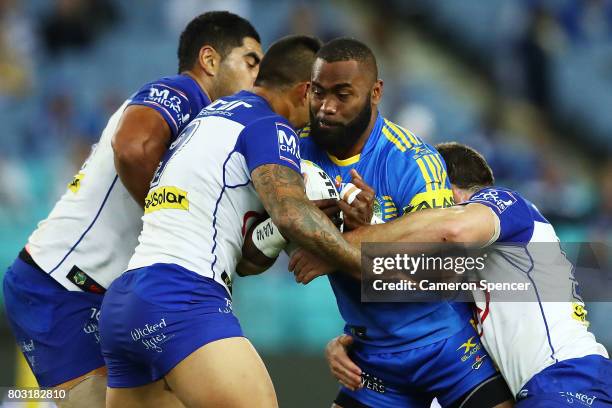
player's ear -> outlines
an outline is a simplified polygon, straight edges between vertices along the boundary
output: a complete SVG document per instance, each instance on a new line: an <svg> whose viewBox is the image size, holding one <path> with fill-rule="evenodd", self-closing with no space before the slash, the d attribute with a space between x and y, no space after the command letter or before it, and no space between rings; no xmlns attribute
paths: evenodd
<svg viewBox="0 0 612 408"><path fill-rule="evenodd" d="M294 96L294 97L299 103L299 105L306 104L307 104L308 93L310 86L310 82L301 82L294 86L293 92Z"/></svg>
<svg viewBox="0 0 612 408"><path fill-rule="evenodd" d="M374 105L378 105L380 102L382 98L383 92L383 80L379 79L375 82L375 83L372 89L371 98L371 100Z"/></svg>
<svg viewBox="0 0 612 408"><path fill-rule="evenodd" d="M200 49L198 57L198 63L201 68L207 75L211 76L215 76L218 71L221 61L221 57L217 51L213 47L206 45Z"/></svg>

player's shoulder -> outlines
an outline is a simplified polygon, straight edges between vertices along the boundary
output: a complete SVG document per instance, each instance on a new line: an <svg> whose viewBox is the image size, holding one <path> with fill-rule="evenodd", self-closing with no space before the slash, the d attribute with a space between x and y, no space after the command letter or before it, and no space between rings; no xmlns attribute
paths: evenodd
<svg viewBox="0 0 612 408"><path fill-rule="evenodd" d="M484 204L490 207L500 216L508 216L529 218L538 221L548 223L548 222L533 203L524 197L518 192L509 188L494 186L490 186L475 193L468 201L471 202Z"/></svg>
<svg viewBox="0 0 612 408"><path fill-rule="evenodd" d="M305 142L310 142L310 136L311 128L310 124L306 124L306 125L297 131L297 133L301 140L303 140Z"/></svg>
<svg viewBox="0 0 612 408"><path fill-rule="evenodd" d="M446 166L441 156L434 147L428 144L411 132L387 119L383 119L377 143L378 154L383 156L388 172L387 176L394 180L399 179L405 180L407 176L415 181L420 179L422 183L432 183L436 182L443 183L446 179Z"/></svg>
<svg viewBox="0 0 612 408"><path fill-rule="evenodd" d="M273 126L276 122L289 125L286 119L272 110L268 103L261 97L248 91L241 91L236 94L225 96L216 100L207 106L200 112L199 117L221 117L227 119L240 125L245 129L249 129L257 127L264 127L267 125Z"/></svg>
<svg viewBox="0 0 612 408"><path fill-rule="evenodd" d="M524 210L526 206L526 202L521 195L517 192L508 188L492 186L481 189L471 196L468 202L485 204L493 209L500 215L512 207L515 209L520 209Z"/></svg>
<svg viewBox="0 0 612 408"><path fill-rule="evenodd" d="M317 162L320 161L323 154L319 148L310 136L310 124L307 125L297 130L297 134L299 138L300 147L300 151L303 158Z"/></svg>
<svg viewBox="0 0 612 408"><path fill-rule="evenodd" d="M383 151L386 156L397 159L399 163L405 166L411 166L416 165L416 161L427 155L439 155L434 147L426 143L416 135L407 129L385 118L381 118L379 134L377 141L378 147Z"/></svg>
<svg viewBox="0 0 612 408"><path fill-rule="evenodd" d="M201 94L203 93L197 83L190 77L179 73L178 75L166 76L158 78L143 85L140 89L140 91L148 91L151 98L160 97L168 97L170 93L177 94L185 99L190 99L189 96L195 94Z"/></svg>

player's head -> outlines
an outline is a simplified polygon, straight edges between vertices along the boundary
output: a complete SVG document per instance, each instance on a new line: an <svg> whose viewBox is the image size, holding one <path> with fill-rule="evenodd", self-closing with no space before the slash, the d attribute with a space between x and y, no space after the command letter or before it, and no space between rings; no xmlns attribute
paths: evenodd
<svg viewBox="0 0 612 408"><path fill-rule="evenodd" d="M232 94L242 89L247 89L251 87L257 75L262 54L259 34L247 20L235 14L225 11L213 11L202 14L191 21L181 34L178 47L179 73L190 72L201 80L210 96L213 100L223 96Z"/></svg>
<svg viewBox="0 0 612 408"><path fill-rule="evenodd" d="M294 127L303 127L308 121L308 91L312 66L316 54L321 46L321 42L314 37L302 35L292 35L280 39L272 44L266 52L261 62L258 76L255 82L255 86L267 89L281 96L286 106L285 114Z"/></svg>
<svg viewBox="0 0 612 408"><path fill-rule="evenodd" d="M492 170L482 155L477 151L469 146L454 142L439 143L435 146L443 158L446 164L448 177L452 187L455 202L459 203L468 200L477 190L494 185L494 178Z"/></svg>
<svg viewBox="0 0 612 408"><path fill-rule="evenodd" d="M319 51L312 70L310 97L310 135L319 146L330 152L342 152L353 146L376 117L376 108L382 96L383 84L378 77L378 70L375 56L368 46L358 40L350 38L339 38L326 43Z"/></svg>

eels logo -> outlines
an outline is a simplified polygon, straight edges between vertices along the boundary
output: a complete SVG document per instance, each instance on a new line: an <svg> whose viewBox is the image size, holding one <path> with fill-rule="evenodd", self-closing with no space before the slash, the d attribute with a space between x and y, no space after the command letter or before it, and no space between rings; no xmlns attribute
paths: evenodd
<svg viewBox="0 0 612 408"><path fill-rule="evenodd" d="M168 186L162 186L164 187L159 187L154 190L150 191L145 200L145 214L146 214L163 209L168 209L189 210L189 202L187 197L188 193L176 187Z"/></svg>

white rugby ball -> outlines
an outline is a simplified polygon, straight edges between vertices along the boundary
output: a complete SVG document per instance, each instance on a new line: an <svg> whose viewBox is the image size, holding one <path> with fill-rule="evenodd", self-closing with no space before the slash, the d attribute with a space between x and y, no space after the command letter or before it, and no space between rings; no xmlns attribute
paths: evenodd
<svg viewBox="0 0 612 408"><path fill-rule="evenodd" d="M339 194L332 179L326 172L313 162L306 160L301 160L301 171L303 175L306 189L306 195L310 200L329 199L333 198L339 200Z"/></svg>

